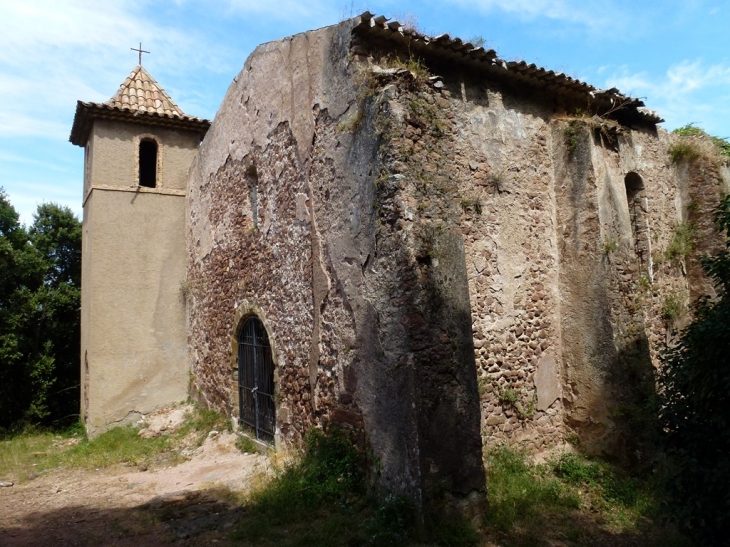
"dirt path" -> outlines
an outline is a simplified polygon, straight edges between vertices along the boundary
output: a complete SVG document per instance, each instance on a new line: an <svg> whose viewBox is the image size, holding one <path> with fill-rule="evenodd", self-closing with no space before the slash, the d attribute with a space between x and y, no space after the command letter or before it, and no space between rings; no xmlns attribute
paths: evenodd
<svg viewBox="0 0 730 547"><path fill-rule="evenodd" d="M164 545L230 545L228 534L242 510L234 502L234 492L245 492L264 477L270 468L266 457L255 454L243 454L235 446L235 436L227 433L210 436L188 461L174 467L145 471L123 467L98 470L53 470L27 482L0 489L0 547L126 546L141 547Z"/></svg>

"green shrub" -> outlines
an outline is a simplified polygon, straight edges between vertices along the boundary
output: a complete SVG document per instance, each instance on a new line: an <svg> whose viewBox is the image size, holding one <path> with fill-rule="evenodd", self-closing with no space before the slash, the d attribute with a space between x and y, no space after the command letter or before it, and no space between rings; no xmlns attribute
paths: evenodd
<svg viewBox="0 0 730 547"><path fill-rule="evenodd" d="M668 150L672 163L676 164L685 161L691 161L701 156L701 152L697 145L690 141L683 141L670 146Z"/></svg>
<svg viewBox="0 0 730 547"><path fill-rule="evenodd" d="M343 546L354 545L408 545L415 536L415 521L413 508L406 500L393 496L377 496L371 492L364 471L364 461L347 437L336 429L327 434L314 430L306 437L306 449L300 462L285 466L274 479L254 494L244 508L244 514L232 536L247 545L283 547L313 545Z"/></svg>
<svg viewBox="0 0 730 547"><path fill-rule="evenodd" d="M730 238L724 250L714 257L703 259L703 267L715 284L719 296L715 300L701 299L694 309L694 320L680 333L678 342L667 350L663 357L664 365L659 380L659 391L662 401L661 417L668 455L675 471L667 485L674 501L673 509L683 526L708 544L722 544L730 535L730 419L730 294ZM715 217L719 225L730 237L730 197L726 197L719 206Z"/></svg>
<svg viewBox="0 0 730 547"><path fill-rule="evenodd" d="M564 128L564 144L569 154L572 155L577 149L579 145L579 137L583 124L577 120L573 120Z"/></svg>
<svg viewBox="0 0 730 547"><path fill-rule="evenodd" d="M676 293L673 293L666 296L661 312L663 318L668 321L673 321L679 318L682 314L684 310L684 298L680 295Z"/></svg>
<svg viewBox="0 0 730 547"><path fill-rule="evenodd" d="M677 224L673 231L672 239L664 253L667 260L676 261L686 257L692 252L697 236L697 231L695 225L688 222Z"/></svg>

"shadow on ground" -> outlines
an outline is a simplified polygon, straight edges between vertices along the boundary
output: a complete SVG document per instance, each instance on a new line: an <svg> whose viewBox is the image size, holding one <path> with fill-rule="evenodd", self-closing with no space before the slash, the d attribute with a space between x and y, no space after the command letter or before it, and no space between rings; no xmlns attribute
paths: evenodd
<svg viewBox="0 0 730 547"><path fill-rule="evenodd" d="M54 547L81 546L148 547L172 544L179 546L194 545L210 545L223 546L232 545L228 535L244 509L234 503L228 490L211 489L188 492L178 492L157 497L142 505L130 508L114 508L102 509L86 506L72 506L48 512L30 514L18 525L0 530L1 544L6 547Z"/></svg>
<svg viewBox="0 0 730 547"><path fill-rule="evenodd" d="M503 547L580 547L584 546L599 547L692 547L697 545L679 533L673 525L666 523L660 526L648 520L639 524L636 530L617 532L612 532L607 529L607 525L599 516L593 517L577 511L568 511L563 514L539 517L526 528L517 527L504 534L496 532L488 534L493 543L487 544Z"/></svg>

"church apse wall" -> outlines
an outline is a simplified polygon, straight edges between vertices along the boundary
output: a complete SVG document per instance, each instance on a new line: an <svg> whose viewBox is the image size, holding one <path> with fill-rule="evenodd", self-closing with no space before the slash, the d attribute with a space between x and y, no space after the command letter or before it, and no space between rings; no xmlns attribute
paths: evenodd
<svg viewBox="0 0 730 547"><path fill-rule="evenodd" d="M348 22L258 46L235 79L191 169L188 202L188 325L193 389L210 404L239 420L240 322L254 315L263 322L275 365L273 400L276 408L274 445L298 444L307 429L334 423L355 432L370 449L382 483L419 501L444 490L456 498L479 497L484 490L481 450L503 441L538 451L574 438L588 450L629 453L635 416L651 393L659 349L676 322L666 315L667 301L689 297L684 257L665 258L678 228L700 198L667 155L672 138L655 125L660 119L614 90L603 92L571 79L530 78L537 69L497 60L495 53L462 48L461 42L423 37L366 15ZM603 117L580 114L590 104L606 113L613 101L624 101L618 113Z"/></svg>

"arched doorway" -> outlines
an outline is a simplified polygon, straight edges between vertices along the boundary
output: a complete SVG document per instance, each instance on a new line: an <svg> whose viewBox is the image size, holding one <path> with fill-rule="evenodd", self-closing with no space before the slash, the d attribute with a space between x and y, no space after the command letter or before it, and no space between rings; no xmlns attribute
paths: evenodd
<svg viewBox="0 0 730 547"><path fill-rule="evenodd" d="M276 420L275 415L274 388L274 366L271 349L267 332L262 322L254 315L245 320L238 337L238 374L239 408L241 424L245 424L253 429L258 440L273 444Z"/></svg>

